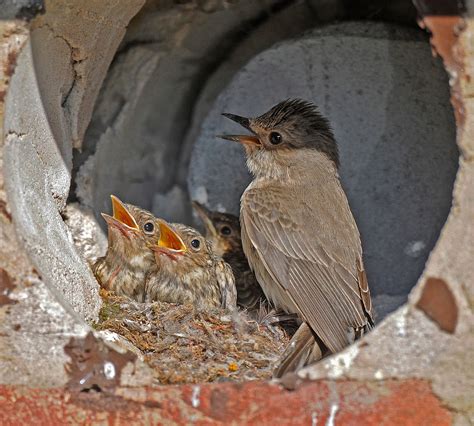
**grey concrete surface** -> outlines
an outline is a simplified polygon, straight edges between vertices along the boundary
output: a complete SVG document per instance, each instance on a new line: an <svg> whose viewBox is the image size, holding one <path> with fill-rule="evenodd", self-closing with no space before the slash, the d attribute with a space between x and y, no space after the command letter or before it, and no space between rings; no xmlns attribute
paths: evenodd
<svg viewBox="0 0 474 426"><path fill-rule="evenodd" d="M73 83L74 75L70 59L70 50L66 42L62 39L55 36L49 28L41 28L31 33L31 38L18 57L16 72L12 78L12 83L9 89L5 115L5 133L14 133L31 136L31 141L45 168L44 180L49 188L57 205L58 209L64 208L69 191L72 165L72 150L71 133L61 106L65 94Z"/></svg>
<svg viewBox="0 0 474 426"><path fill-rule="evenodd" d="M51 292L43 282L33 277L29 277L15 289L10 296L16 303L9 306L8 314L2 316L0 324L0 351L2 359L0 363L0 384L14 384L35 387L51 387L64 385L68 380L68 375L63 365L69 360L63 349L72 337L82 338L88 333L89 327L76 316L71 315L53 296Z"/></svg>
<svg viewBox="0 0 474 426"><path fill-rule="evenodd" d="M163 169L155 158L160 159L163 154L156 146L156 154L151 150L143 137L136 132L137 119L133 113L153 70L156 66L157 59L153 52L145 47L141 47L129 51L118 57L116 66L112 69L103 89L111 95L106 102L99 100L94 119L104 126L103 133L95 133L93 128L89 128L85 143L85 149L88 149L89 138L99 136L94 155L89 156L81 168L76 179L77 188L76 193L82 204L93 209L99 222L105 225L100 216L100 212L109 212L111 208L110 195L114 194L127 202L140 205L140 194L147 193L151 203L153 192L152 185L144 186L143 182L154 170L157 175L163 176ZM136 77L129 80L130 74Z"/></svg>
<svg viewBox="0 0 474 426"><path fill-rule="evenodd" d="M18 58L16 72L12 78L5 113L5 132L4 167L5 184L18 238L26 249L34 265L52 292L70 313L75 312L85 319L94 320L97 316L100 305L98 294L98 285L84 261L73 247L70 235L59 213L65 206L70 184L72 161L72 145L70 129L61 106L63 95L71 85L74 77L69 55L71 50L62 38L55 37L48 28L41 28L32 32L30 41L25 45ZM33 51L36 47L38 60L34 60ZM46 57L46 49L52 57Z"/></svg>
<svg viewBox="0 0 474 426"><path fill-rule="evenodd" d="M18 240L28 254L36 270L57 300L70 314L88 321L96 320L101 303L98 293L98 285L84 259L74 246L73 239L60 214L65 208L71 183L72 155L73 146L79 148L92 111L92 106L111 60L124 34L129 20L143 6L144 0L135 0L126 2L104 1L65 2L50 0L46 12L36 18L28 40L18 55L7 55L5 69L11 77L5 102L3 163L1 171L5 181L8 204Z"/></svg>
<svg viewBox="0 0 474 426"><path fill-rule="evenodd" d="M277 8L278 1L255 2L242 0L233 2L189 2L183 7L170 3L150 2L132 22L110 69L99 96L90 125L85 135L82 153L75 154L74 165L78 172L76 194L80 202L94 209L100 222L99 212L110 210L109 198L112 193L129 202L137 204L173 221L192 222L191 212L186 183L189 158L197 128L193 123L200 123L209 104L208 99L200 99L199 106L195 103L215 68L224 64L210 91L206 90L207 97L214 98L231 78L235 71L257 52L284 38L297 34L313 25L317 17L306 3L297 2L281 9ZM238 55L228 56L238 48Z"/></svg>
<svg viewBox="0 0 474 426"><path fill-rule="evenodd" d="M101 303L98 293L99 286L85 262L73 245L72 240L55 204L48 185L46 169L35 149L31 137L11 135L7 138L4 155L7 192L18 239L26 250L32 262L53 295L71 315L75 314L88 321L96 320Z"/></svg>
<svg viewBox="0 0 474 426"><path fill-rule="evenodd" d="M217 133L241 131L238 127L221 116L221 112L254 116L262 113L279 101L291 97L299 97L313 101L331 121L340 148L342 181L361 232L369 280L373 294L404 295L414 286L437 239L451 207L452 191L458 164L458 152L455 142L455 122L450 102L448 78L439 59L433 58L428 40L423 32L390 25L370 22L358 22L324 27L300 39L285 42L258 55L243 68L218 98L204 121L191 158L188 182L191 196L211 207L237 213L240 196L250 179L244 162L243 149L236 144L215 139Z"/></svg>
<svg viewBox="0 0 474 426"><path fill-rule="evenodd" d="M14 19L16 18L28 20L33 18L38 14L44 12L44 0L0 0L0 19Z"/></svg>
<svg viewBox="0 0 474 426"><path fill-rule="evenodd" d="M106 234L99 225L95 218L93 211L77 203L69 203L62 215L77 250L82 258L93 264L98 257L105 255L107 248L108 242Z"/></svg>

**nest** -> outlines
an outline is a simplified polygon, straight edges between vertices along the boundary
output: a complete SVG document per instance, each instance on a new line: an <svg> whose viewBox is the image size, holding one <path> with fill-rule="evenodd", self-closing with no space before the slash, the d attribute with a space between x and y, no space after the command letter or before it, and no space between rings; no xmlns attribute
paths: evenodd
<svg viewBox="0 0 474 426"><path fill-rule="evenodd" d="M104 303L100 313L100 322L94 326L99 330L109 330L120 335L137 348L154 373L154 377L159 384L167 384L254 380L270 378L279 358L289 341L288 332L280 325L263 325L271 322L265 311L261 311L258 319L253 319L244 311L231 313L218 309L210 311L198 311L191 305L179 305L160 302L148 303L140 303L102 291Z"/></svg>

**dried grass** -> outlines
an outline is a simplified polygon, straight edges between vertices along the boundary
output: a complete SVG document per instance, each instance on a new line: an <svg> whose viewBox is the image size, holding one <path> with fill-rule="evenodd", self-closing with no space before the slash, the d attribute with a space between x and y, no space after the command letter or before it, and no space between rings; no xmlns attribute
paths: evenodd
<svg viewBox="0 0 474 426"><path fill-rule="evenodd" d="M110 330L125 338L141 351L146 362L152 367L156 381L161 384L212 382L229 380L238 381L270 378L277 361L289 341L288 334L280 325L268 326L260 324L245 312L230 313L222 310L196 311L192 305L179 305L157 302L150 304L138 303L127 298L119 297L107 292L101 292L104 302L100 315L100 322L94 326L99 330Z"/></svg>

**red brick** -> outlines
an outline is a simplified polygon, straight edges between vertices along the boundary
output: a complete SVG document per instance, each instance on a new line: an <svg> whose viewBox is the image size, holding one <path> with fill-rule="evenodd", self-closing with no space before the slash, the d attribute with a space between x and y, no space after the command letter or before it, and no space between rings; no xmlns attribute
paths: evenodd
<svg viewBox="0 0 474 426"><path fill-rule="evenodd" d="M200 385L198 394L192 385L163 387L139 391L132 389L118 389L113 396L104 393L70 394L62 389L34 389L0 386L0 425L41 424L53 425L78 423L87 424L158 424L162 423L189 424L191 420L197 425L242 424L268 425L277 423L281 425L326 424L332 411L336 424L353 425L451 425L451 415L432 392L429 383L421 380L407 380L363 383L352 381L331 382L327 381L308 382L291 392L279 386L260 382L251 382L243 384L210 384ZM195 397L193 406L193 391Z"/></svg>

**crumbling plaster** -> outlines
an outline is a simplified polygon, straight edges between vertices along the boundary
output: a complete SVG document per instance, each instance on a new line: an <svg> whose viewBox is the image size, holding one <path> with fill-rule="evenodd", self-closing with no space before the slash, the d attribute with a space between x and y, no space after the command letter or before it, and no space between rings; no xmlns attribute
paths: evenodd
<svg viewBox="0 0 474 426"><path fill-rule="evenodd" d="M62 347L74 336L79 338L91 330L85 321L95 320L100 306L97 284L84 260L75 250L70 232L61 217L69 192L74 140L80 140L89 120L96 95L129 20L142 7L143 1L120 3L107 1L87 2L45 2L48 12L29 23L20 20L0 21L1 43L0 105L2 133L0 157L0 246L1 290L12 302L0 308L0 351L2 355L1 382L24 384L32 386L59 386L67 380L63 365L68 359Z"/></svg>

